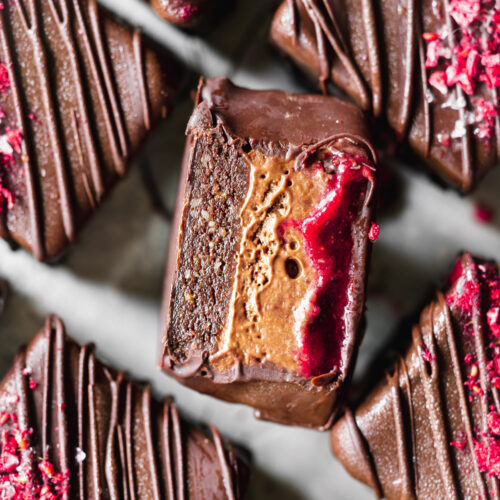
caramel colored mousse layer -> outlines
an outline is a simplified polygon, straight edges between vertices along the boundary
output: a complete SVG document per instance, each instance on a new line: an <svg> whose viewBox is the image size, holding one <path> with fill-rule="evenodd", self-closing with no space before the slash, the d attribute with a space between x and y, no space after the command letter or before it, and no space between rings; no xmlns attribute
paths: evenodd
<svg viewBox="0 0 500 500"><path fill-rule="evenodd" d="M251 166L250 185L247 197L241 211L241 242L228 321L209 360L216 371L227 372L237 363L256 365L268 362L290 371L309 377L342 372L342 348L345 338L344 311L349 308L348 285L352 274L351 260L353 240L351 232L352 224L365 201L371 169L367 162L334 149L323 149L298 170L295 162L279 157L268 157L255 150L247 155Z"/></svg>

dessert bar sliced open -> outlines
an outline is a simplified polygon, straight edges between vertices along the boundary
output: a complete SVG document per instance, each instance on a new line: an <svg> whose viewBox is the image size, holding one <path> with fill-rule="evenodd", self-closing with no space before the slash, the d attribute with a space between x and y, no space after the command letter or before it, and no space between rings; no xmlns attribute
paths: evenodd
<svg viewBox="0 0 500 500"><path fill-rule="evenodd" d="M498 341L500 336L500 273L497 264L474 258L465 253L458 261L449 279L447 292L437 294L436 299L425 308L408 338L408 346L389 373L356 409L347 411L334 427L331 434L333 450L348 472L374 489L377 495L388 499L415 498L498 498L500 493L500 350Z"/></svg>
<svg viewBox="0 0 500 500"><path fill-rule="evenodd" d="M165 499L240 499L248 478L247 466L239 458L231 445L222 440L217 430L211 427L205 432L181 419L171 398L161 403L152 398L150 388L131 383L124 373L116 371L97 360L92 346L80 346L66 336L63 322L58 317L48 316L44 327L27 347L19 352L10 371L0 384L0 497L14 499L74 499L101 498L156 500Z"/></svg>
<svg viewBox="0 0 500 500"><path fill-rule="evenodd" d="M195 108L187 129L188 137L176 215L173 225L164 300L162 368L188 386L220 398L253 406L259 417L283 423L320 428L329 427L352 369L363 324L366 277L370 238L377 229L373 221L375 175L374 158L363 114L354 106L330 97L292 94L279 91L254 91L236 87L226 79L213 79L201 83Z"/></svg>

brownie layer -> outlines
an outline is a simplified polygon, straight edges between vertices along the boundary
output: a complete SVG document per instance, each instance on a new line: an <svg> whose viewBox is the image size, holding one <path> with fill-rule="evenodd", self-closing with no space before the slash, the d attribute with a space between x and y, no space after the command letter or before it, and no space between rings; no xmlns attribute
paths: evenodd
<svg viewBox="0 0 500 500"><path fill-rule="evenodd" d="M365 278L374 176L373 157L364 132L363 117L356 108L331 98L294 95L276 91L258 92L236 88L225 79L216 79L202 85L188 131L187 147L166 279L163 368L184 383L227 400L249 403L264 417L287 423L323 427L329 423L338 389L350 374L363 313ZM300 404L319 405L315 414L306 416ZM270 392L276 392L276 399L270 399ZM325 239L324 234L336 235Z"/></svg>
<svg viewBox="0 0 500 500"><path fill-rule="evenodd" d="M409 345L394 367L357 409L347 411L334 427L331 436L333 450L348 472L374 489L377 496L389 499L404 498L435 498L438 491L441 498L499 498L499 455L500 407L499 402L500 370L498 345L500 296L500 273L497 265L463 254L449 279L449 287L445 294L439 293L436 299L423 310L418 324L414 326L408 339Z"/></svg>
<svg viewBox="0 0 500 500"><path fill-rule="evenodd" d="M222 135L215 132L196 139L190 160L198 167L190 170L189 181L190 190L186 197L178 273L179 278L173 291L169 341L169 347L174 354L177 362L181 362L189 356L190 349L202 349L205 344L214 348L217 336L226 323L232 295L232 287L241 237L241 231L239 215L247 193L250 173L244 159L238 153L238 149L226 143Z"/></svg>

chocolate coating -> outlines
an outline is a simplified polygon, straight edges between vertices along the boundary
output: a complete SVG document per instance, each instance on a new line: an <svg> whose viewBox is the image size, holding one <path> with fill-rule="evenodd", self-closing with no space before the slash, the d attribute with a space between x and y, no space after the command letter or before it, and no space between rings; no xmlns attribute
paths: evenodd
<svg viewBox="0 0 500 500"><path fill-rule="evenodd" d="M0 453L3 470L0 491L7 495L12 484L16 487L20 499L28 491L40 494L40 487L48 487L50 492L58 495L50 498L73 499L99 498L124 499L237 499L242 494L248 477L246 465L239 459L230 444L224 442L213 426L205 433L180 418L176 407L169 397L162 404L152 399L150 388L133 384L123 375L98 361L91 346L79 346L65 335L64 325L58 317L48 316L44 327L27 347L18 353L12 369L0 384L0 415L9 415L7 419L1 420L3 440ZM6 436L22 436L21 451L9 454ZM5 476L8 460L20 460L20 466ZM18 475L25 474L28 483L18 482Z"/></svg>
<svg viewBox="0 0 500 500"><path fill-rule="evenodd" d="M160 16L166 20L182 28L193 29L201 29L205 28L215 20L218 15L223 15L224 10L231 8L235 3L236 0L150 0L151 5Z"/></svg>
<svg viewBox="0 0 500 500"><path fill-rule="evenodd" d="M5 172L5 184L15 197L12 207L5 206L0 213L0 236L29 250L38 260L54 260L74 241L79 230L119 179L126 174L130 160L136 153L151 129L168 111L176 76L169 68L170 63L145 43L138 32L119 23L93 0L60 1L14 0L5 3L0 13L0 61L8 71L9 85L0 98L7 126L19 130L22 140L12 166Z"/></svg>
<svg viewBox="0 0 500 500"><path fill-rule="evenodd" d="M377 496L389 499L412 498L499 498L498 460L493 443L489 449L491 462L476 459L492 435L491 412L498 413L499 403L494 362L490 364L495 335L488 333L488 324L497 325L488 315L497 311L500 304L498 292L499 272L496 263L487 263L464 253L450 278L450 287L444 296L441 292L422 312L419 323L413 327L409 346L396 363L394 368L355 410L348 410L332 429L331 440L333 451L351 475L373 488Z"/></svg>
<svg viewBox="0 0 500 500"><path fill-rule="evenodd" d="M253 91L234 86L229 80L220 78L201 83L195 109L188 124L188 137L168 260L164 296L162 369L185 385L228 401L248 404L255 408L257 417L286 424L324 429L330 426L337 410L344 386L351 376L362 328L366 272L369 253L368 232L372 218L374 178L367 182L360 205L353 216L350 232L353 242L351 267L346 271L352 279L348 287L351 306L346 314L345 340L342 349L340 369L311 378L267 359L247 363L237 354L230 368L221 369L211 357L224 335L235 301L232 291L238 275L238 258L242 242L242 208L250 192L251 158L264 158L268 165L278 161L291 162L291 170L299 171L306 160L323 147L335 146L336 151L352 151L370 163L375 157L371 147L363 114L354 106L330 97L292 94L279 91ZM205 212L214 214L217 237L206 233L207 224L199 226L199 217L189 207L201 207ZM225 265L211 264L217 255ZM224 238L219 238L220 228L224 228ZM279 340L280 335L277 329L272 335ZM210 265L197 264L206 258ZM206 179L212 180L205 188ZM289 309L284 314L293 315Z"/></svg>
<svg viewBox="0 0 500 500"><path fill-rule="evenodd" d="M467 112L472 102L482 96L498 104L497 89L479 85L471 98L458 88L454 97L458 100L466 99L468 105L457 110L443 105L447 99L438 92L431 92L425 67L424 43L422 37L423 32L439 33L444 27L452 24L447 1L442 2L443 15L439 14L439 1L427 0L421 2L392 0L377 2L370 0L286 0L278 10L273 21L271 36L273 43L319 84L324 92L328 92L328 82L332 82L363 108L377 117L384 117L398 136L408 142L413 152L446 181L465 192L470 191L488 170L498 165L500 156L500 122L497 115L494 122L493 138L480 140L473 133L474 126L467 123ZM447 145L437 139L442 136L451 137L457 121L465 124L465 133Z"/></svg>

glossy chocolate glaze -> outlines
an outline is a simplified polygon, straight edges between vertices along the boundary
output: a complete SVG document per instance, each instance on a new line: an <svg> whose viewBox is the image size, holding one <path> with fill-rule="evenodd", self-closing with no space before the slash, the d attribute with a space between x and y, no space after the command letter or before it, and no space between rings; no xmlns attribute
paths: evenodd
<svg viewBox="0 0 500 500"><path fill-rule="evenodd" d="M233 6L236 0L150 0L151 5L162 18L182 28L195 29L202 29L213 22L219 15L224 15L224 10L229 9Z"/></svg>
<svg viewBox="0 0 500 500"><path fill-rule="evenodd" d="M242 494L248 477L246 465L240 461L231 445L223 441L215 428L211 427L205 433L180 418L176 407L169 397L162 404L152 399L150 387L131 383L122 372L118 372L98 361L91 346L80 346L67 337L62 320L50 315L43 329L26 348L19 352L12 368L0 385L0 413L11 416L2 426L2 432L14 432L15 427L12 415L16 415L19 432L27 431L27 446L20 470L31 470L30 481L31 492L44 482L43 472L37 465L45 459L54 470L52 476L62 473L66 476L65 487L57 498L66 499L106 498L115 499L238 499ZM9 487L3 475L0 492Z"/></svg>
<svg viewBox="0 0 500 500"><path fill-rule="evenodd" d="M255 91L234 86L226 78L213 78L203 83L199 97L199 102L192 115L188 127L188 133L192 134L198 129L205 129L219 126L233 140L257 141L261 147L271 152L282 152L287 157L299 157L304 160L302 153L312 154L312 150L325 141L329 142L338 137L350 138L364 146L375 159L374 151L368 139L370 135L364 115L353 106L340 100L316 95L293 94L275 90Z"/></svg>
<svg viewBox="0 0 500 500"><path fill-rule="evenodd" d="M374 489L377 496L390 499L409 498L481 498L498 498L500 494L499 482L492 469L490 474L480 466L475 456L475 447L490 431L487 419L490 410L499 411L498 389L489 378L489 343L486 331L486 312L492 307L498 307L498 299L489 304L485 297L486 287L490 286L481 275L480 268L488 265L498 275L498 267L465 254L460 259L446 295L440 293L422 312L419 323L413 327L409 347L398 360L394 368L355 410L348 410L332 429L331 442L335 454L350 474ZM469 292L473 293L472 307L465 316L453 298Z"/></svg>
<svg viewBox="0 0 500 500"><path fill-rule="evenodd" d="M0 12L0 60L8 70L10 87L1 100L8 124L21 132L22 140L15 164L7 173L7 186L14 196L14 205L0 213L0 235L11 242L26 247L38 260L52 260L58 257L75 238L79 229L95 210L116 182L126 174L129 162L155 123L167 113L176 77L155 51L145 45L139 33L119 23L92 0L63 1L11 0Z"/></svg>
<svg viewBox="0 0 500 500"><path fill-rule="evenodd" d="M288 159L297 170L321 148L334 144L341 150L355 152L370 162L376 157L367 138L368 134L363 114L354 106L329 97L290 94L279 91L253 91L236 87L226 79L213 79L201 83L195 109L188 125L188 138L168 261L164 297L162 368L184 384L227 401L245 403L255 408L258 417L286 424L326 429L330 426L337 410L345 382L350 378L360 339L364 309L365 278L369 252L368 231L371 223L373 204L373 179L367 182L364 202L352 225L353 248L352 253L353 277L349 287L352 307L346 321L345 344L342 352L344 367L341 373L328 373L315 377L308 378L295 371L286 370L267 360L255 365L236 361L229 371L220 372L211 365L210 356L224 326L223 320L209 339L205 333L191 338L191 332L179 331L175 325L175 316L182 303L176 296L176 289L179 285L179 259L183 246L183 237L190 232L185 225L190 215L187 206L195 172L198 166L193 160L202 156L201 145L208 141L222 158L231 158L235 153L244 166L250 148L270 158ZM222 318L232 306L230 298L222 304ZM240 210L248 189L243 179ZM235 282L235 270L228 272L228 283ZM234 264L226 261L226 270ZM241 235L236 235L237 246Z"/></svg>
<svg viewBox="0 0 500 500"><path fill-rule="evenodd" d="M470 191L486 172L499 163L500 153L500 122L497 115L492 139L478 139L473 134L473 125L466 125L466 133L447 146L436 139L441 135L450 135L458 119L465 124L467 108L454 109L442 107L446 98L434 91L432 103L427 96L431 93L425 68L425 49L422 38L423 32L436 32L445 25L453 29L447 0L443 1L444 16L440 18L436 12L435 0L427 0L417 3L413 0L385 0L379 3L367 0L286 0L277 11L273 23L271 36L273 43L318 82L324 93L328 92L328 82L332 82L366 110L372 112L375 117L385 117L398 136L408 141L413 151L448 182L465 192ZM479 86L472 100L482 96L498 104L497 90ZM466 99L470 108L471 99L458 87L455 98Z"/></svg>

